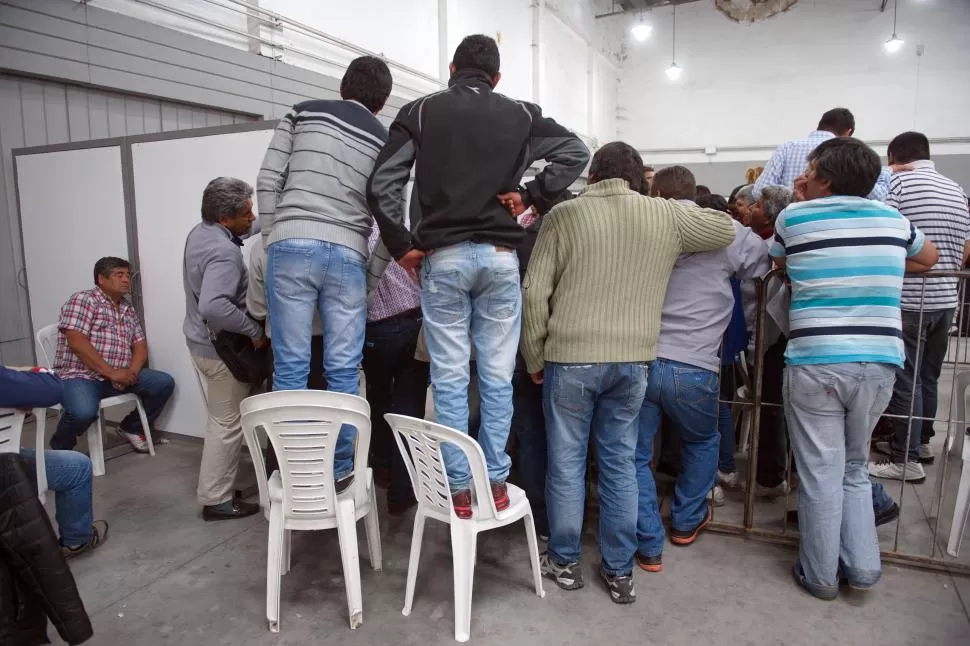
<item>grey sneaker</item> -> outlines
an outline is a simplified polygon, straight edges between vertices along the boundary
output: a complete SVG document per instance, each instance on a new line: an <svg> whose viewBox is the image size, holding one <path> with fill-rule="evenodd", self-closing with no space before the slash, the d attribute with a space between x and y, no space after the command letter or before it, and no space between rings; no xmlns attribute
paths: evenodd
<svg viewBox="0 0 970 646"><path fill-rule="evenodd" d="M559 587L565 590L576 590L582 588L584 585L580 563L578 561L564 565L560 565L551 559L548 552L543 552L540 556L540 569L543 574L553 579Z"/></svg>
<svg viewBox="0 0 970 646"><path fill-rule="evenodd" d="M636 595L633 580L632 573L627 575L611 575L600 569L600 576L607 585L610 595L611 600L615 603L620 604L630 604L636 602Z"/></svg>
<svg viewBox="0 0 970 646"><path fill-rule="evenodd" d="M92 536L88 541L78 546L71 547L61 544L61 552L67 558L72 558L91 551L98 548L107 540L109 527L107 522L103 520L96 520L92 525Z"/></svg>

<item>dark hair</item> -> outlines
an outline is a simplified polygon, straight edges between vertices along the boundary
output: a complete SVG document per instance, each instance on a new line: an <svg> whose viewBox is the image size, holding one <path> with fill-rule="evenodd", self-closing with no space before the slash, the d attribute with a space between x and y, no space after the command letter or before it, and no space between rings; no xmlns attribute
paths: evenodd
<svg viewBox="0 0 970 646"><path fill-rule="evenodd" d="M833 195L840 195L866 197L871 193L881 172L881 163L878 155L867 145L858 139L847 137L837 137L825 141L817 146L808 158L809 162L815 162L816 177L830 182L830 189Z"/></svg>
<svg viewBox="0 0 970 646"><path fill-rule="evenodd" d="M698 198L703 196L707 196L712 194L711 190L705 185L696 185L696 194Z"/></svg>
<svg viewBox="0 0 970 646"><path fill-rule="evenodd" d="M735 187L731 192L728 198L728 203L730 204L734 203L736 197L740 190L744 188L748 184L743 184Z"/></svg>
<svg viewBox="0 0 970 646"><path fill-rule="evenodd" d="M925 160L930 159L930 147L928 139L923 133L909 131L896 136L889 144L887 151L888 155L892 156L894 162L899 163L908 163L919 160Z"/></svg>
<svg viewBox="0 0 970 646"><path fill-rule="evenodd" d="M694 200L697 196L696 180L692 172L684 166L677 165L664 168L656 172L651 188L652 193L668 199Z"/></svg>
<svg viewBox="0 0 970 646"><path fill-rule="evenodd" d="M384 106L391 92L393 82L390 70L385 62L379 58L371 56L364 56L355 59L350 63L341 81L340 90L341 99L358 101L373 113L379 112Z"/></svg>
<svg viewBox="0 0 970 646"><path fill-rule="evenodd" d="M622 179L628 182L631 190L641 192L644 183L642 159L636 149L624 142L617 141L606 144L594 154L589 171L589 176L597 181L612 179Z"/></svg>
<svg viewBox="0 0 970 646"><path fill-rule="evenodd" d="M817 126L817 130L831 132L837 135L841 136L848 132L851 136L855 129L855 120L853 114L847 108L834 108L824 113Z"/></svg>
<svg viewBox="0 0 970 646"><path fill-rule="evenodd" d="M495 40L488 36L478 34L465 37L455 50L452 62L457 71L472 69L485 72L490 78L496 76L500 69L500 56L498 46Z"/></svg>
<svg viewBox="0 0 970 646"><path fill-rule="evenodd" d="M117 269L127 269L130 271L131 265L127 260L116 257L102 257L95 263L93 273L94 283L97 287L99 276L106 279L109 278L112 272Z"/></svg>
<svg viewBox="0 0 970 646"><path fill-rule="evenodd" d="M723 196L716 194L710 194L705 196L698 196L696 202L698 206L728 213L730 213L727 200Z"/></svg>

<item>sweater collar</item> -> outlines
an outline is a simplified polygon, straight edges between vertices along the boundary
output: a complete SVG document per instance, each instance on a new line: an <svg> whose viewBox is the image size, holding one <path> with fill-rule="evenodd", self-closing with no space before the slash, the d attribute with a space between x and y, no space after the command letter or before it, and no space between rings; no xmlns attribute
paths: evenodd
<svg viewBox="0 0 970 646"><path fill-rule="evenodd" d="M621 179L608 179L599 181L584 188L582 194L590 196L600 197L635 193L630 189L628 181Z"/></svg>
<svg viewBox="0 0 970 646"><path fill-rule="evenodd" d="M461 83L475 87L484 85L488 90L492 90L491 78L486 72L479 70L471 68L456 71L451 77L448 84L450 88Z"/></svg>

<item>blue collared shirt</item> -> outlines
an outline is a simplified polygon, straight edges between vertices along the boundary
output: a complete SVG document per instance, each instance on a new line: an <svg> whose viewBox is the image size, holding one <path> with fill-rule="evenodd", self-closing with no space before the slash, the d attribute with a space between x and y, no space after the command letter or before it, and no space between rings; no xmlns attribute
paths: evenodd
<svg viewBox="0 0 970 646"><path fill-rule="evenodd" d="M805 138L792 140L781 145L772 155L754 186L753 192L755 199L760 199L762 189L769 185L780 185L793 189L795 180L808 168L808 156L819 144L836 136L832 132L815 130ZM884 167L872 191L868 198L884 202L889 194L889 183L892 173L888 167Z"/></svg>

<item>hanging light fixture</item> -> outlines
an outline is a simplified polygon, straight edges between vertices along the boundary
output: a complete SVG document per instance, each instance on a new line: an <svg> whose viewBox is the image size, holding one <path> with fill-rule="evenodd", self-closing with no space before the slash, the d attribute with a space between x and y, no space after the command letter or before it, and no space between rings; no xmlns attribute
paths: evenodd
<svg viewBox="0 0 970 646"><path fill-rule="evenodd" d="M641 12L637 23L631 28L631 32L635 40L639 42L644 42L649 38L653 30L653 26L651 24L644 22L642 12Z"/></svg>
<svg viewBox="0 0 970 646"><path fill-rule="evenodd" d="M665 71L667 78L671 81L675 81L679 79L683 72L683 68L677 65L676 60L676 4L672 6L673 13L672 46L672 63Z"/></svg>
<svg viewBox="0 0 970 646"><path fill-rule="evenodd" d="M884 43L884 47L887 52L891 54L898 52L904 45L905 41L899 38L896 33L897 21L898 0L894 0L893 19L893 30L891 38Z"/></svg>

